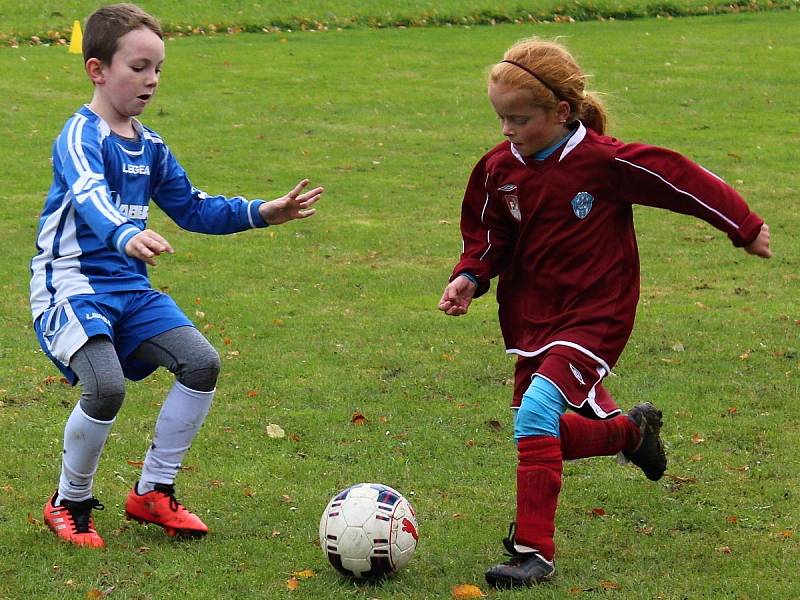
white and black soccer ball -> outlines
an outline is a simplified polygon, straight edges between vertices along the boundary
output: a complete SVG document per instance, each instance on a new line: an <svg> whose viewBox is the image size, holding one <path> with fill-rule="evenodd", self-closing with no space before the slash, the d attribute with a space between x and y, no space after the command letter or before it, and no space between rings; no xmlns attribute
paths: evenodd
<svg viewBox="0 0 800 600"><path fill-rule="evenodd" d="M384 578L404 567L412 557L418 542L416 514L412 506L404 496L394 489L385 485L372 483L360 483L343 490L332 498L322 515L319 528L320 544L325 555L333 566L344 576L360 579L373 580Z"/></svg>

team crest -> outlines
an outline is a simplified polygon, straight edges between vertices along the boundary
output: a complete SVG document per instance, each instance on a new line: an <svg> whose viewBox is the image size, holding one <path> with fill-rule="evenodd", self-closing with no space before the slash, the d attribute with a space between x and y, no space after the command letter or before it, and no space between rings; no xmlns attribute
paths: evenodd
<svg viewBox="0 0 800 600"><path fill-rule="evenodd" d="M594 199L592 195L587 192L579 192L571 201L571 205L574 213L579 219L583 219L588 215L592 208Z"/></svg>
<svg viewBox="0 0 800 600"><path fill-rule="evenodd" d="M514 193L504 193L503 198L508 208L512 215L517 221L521 221L521 213L519 205L518 196ZM514 184L506 184L499 188L498 191L505 192L516 192L518 187Z"/></svg>
<svg viewBox="0 0 800 600"><path fill-rule="evenodd" d="M504 199L512 215L517 221L521 221L521 214L518 201L518 197L515 195L504 195Z"/></svg>

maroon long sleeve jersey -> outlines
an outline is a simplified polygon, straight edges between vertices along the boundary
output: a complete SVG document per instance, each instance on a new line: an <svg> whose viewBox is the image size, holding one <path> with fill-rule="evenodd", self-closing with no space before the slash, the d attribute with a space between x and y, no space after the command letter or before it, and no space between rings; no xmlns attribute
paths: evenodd
<svg viewBox="0 0 800 600"><path fill-rule="evenodd" d="M623 350L633 327L640 286L639 261L631 205L636 204L658 207L701 218L728 235L736 247L746 246L756 238L764 221L750 210L740 195L716 175L671 150L640 144L628 144L595 133L580 124L567 143L543 161L525 161L507 140L494 148L477 163L469 180L462 207L461 224L463 251L451 277L467 271L479 281L476 297L487 292L491 278L498 276L497 296L500 324L508 353L534 357L557 345L568 346L590 356L609 371Z"/></svg>

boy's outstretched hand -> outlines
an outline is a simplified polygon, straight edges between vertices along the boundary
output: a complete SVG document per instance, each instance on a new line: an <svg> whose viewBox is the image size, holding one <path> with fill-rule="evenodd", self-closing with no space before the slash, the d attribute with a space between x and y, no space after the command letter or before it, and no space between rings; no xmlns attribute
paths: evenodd
<svg viewBox="0 0 800 600"><path fill-rule="evenodd" d="M143 261L152 266L157 264L154 257L163 253L174 253L174 250L167 240L153 230L145 229L131 238L125 246L125 251L127 255Z"/></svg>
<svg viewBox="0 0 800 600"><path fill-rule="evenodd" d="M477 287L470 279L463 275L459 275L446 287L440 300L438 306L440 310L451 316L459 316L466 313L476 291Z"/></svg>
<svg viewBox="0 0 800 600"><path fill-rule="evenodd" d="M301 193L308 184L310 180L304 179L297 184L290 192L280 198L262 204L259 208L259 213L266 223L273 225L284 223L292 220L310 217L317 211L310 207L317 202L324 190L322 187L317 187L309 191Z"/></svg>
<svg viewBox="0 0 800 600"><path fill-rule="evenodd" d="M755 240L745 247L746 252L765 258L769 258L773 256L773 254L769 246L770 240L770 233L769 226L765 223L762 225L759 233Z"/></svg>

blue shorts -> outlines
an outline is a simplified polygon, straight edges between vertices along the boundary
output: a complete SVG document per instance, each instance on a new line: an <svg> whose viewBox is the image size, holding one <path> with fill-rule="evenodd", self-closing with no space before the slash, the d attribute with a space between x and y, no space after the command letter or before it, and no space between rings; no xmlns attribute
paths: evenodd
<svg viewBox="0 0 800 600"><path fill-rule="evenodd" d="M144 341L172 329L193 324L169 296L154 290L143 290L98 294L75 295L49 308L36 319L34 326L40 345L46 354L73 385L77 382L77 376L69 367L70 359L91 337L101 335L108 337L114 346L125 376L133 381L142 379L157 369L158 365L143 362L129 357Z"/></svg>

